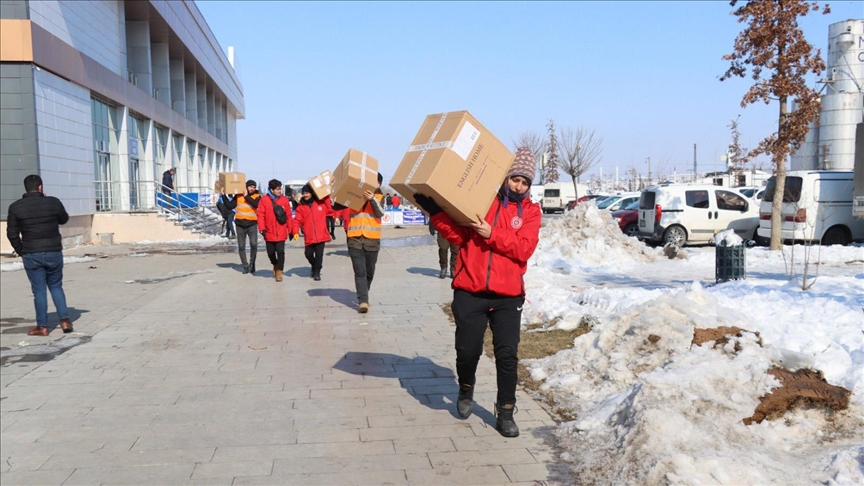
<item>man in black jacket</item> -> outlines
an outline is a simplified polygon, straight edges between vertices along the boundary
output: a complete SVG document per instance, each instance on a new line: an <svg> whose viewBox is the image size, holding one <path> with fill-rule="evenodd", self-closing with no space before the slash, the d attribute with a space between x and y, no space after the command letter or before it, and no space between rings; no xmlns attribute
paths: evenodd
<svg viewBox="0 0 864 486"><path fill-rule="evenodd" d="M60 320L60 326L64 333L71 333L73 329L69 318L65 295L62 285L63 271L62 238L58 226L68 222L69 216L60 200L56 198L44 195L42 179L37 175L29 175L23 180L26 192L20 200L14 202L9 206L7 221L7 237L16 253L21 255L34 297L37 325L26 334L33 336L46 336L50 333L47 327L47 299L46 286L50 292Z"/></svg>

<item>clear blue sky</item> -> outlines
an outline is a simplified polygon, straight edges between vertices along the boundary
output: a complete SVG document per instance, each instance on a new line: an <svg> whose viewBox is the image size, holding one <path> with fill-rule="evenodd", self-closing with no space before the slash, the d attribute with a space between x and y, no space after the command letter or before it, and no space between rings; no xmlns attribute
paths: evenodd
<svg viewBox="0 0 864 486"><path fill-rule="evenodd" d="M525 130L545 131L546 120L553 118L559 127L590 127L604 137L603 172L608 175L618 166L622 175L630 167L647 174L646 158L651 156L654 175L662 168L684 172L692 167L694 142L698 144L699 171L725 169L720 159L730 140L729 120L741 114L742 143L750 148L776 128L777 105L740 107L740 101L749 84L746 80L718 81L728 64L723 60L741 29L726 2L262 2L198 1L198 6L224 49L234 45L246 103L246 119L238 121L239 169L255 179L306 179L325 169L333 169L352 146L379 158L380 170L388 181L427 114L467 109L508 146ZM811 14L801 24L811 44L826 53L828 24L864 15L862 2L831 2L831 15Z"/></svg>

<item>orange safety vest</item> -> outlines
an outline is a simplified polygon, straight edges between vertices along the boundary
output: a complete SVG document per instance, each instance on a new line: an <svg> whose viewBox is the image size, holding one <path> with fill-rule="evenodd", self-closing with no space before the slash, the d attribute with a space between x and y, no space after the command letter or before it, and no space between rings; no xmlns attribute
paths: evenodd
<svg viewBox="0 0 864 486"><path fill-rule="evenodd" d="M237 204L236 209L235 219L239 219L255 221L257 220L257 215L256 210L251 207L245 200L245 196L238 196ZM254 194L251 196L254 200L260 198L260 194Z"/></svg>
<svg viewBox="0 0 864 486"><path fill-rule="evenodd" d="M350 218L347 224L347 237L351 238L356 237L365 237L369 239L380 240L381 236L381 219L376 217L372 208L371 202L367 202L360 212L350 210ZM383 195L377 194L374 196L380 205L383 200Z"/></svg>

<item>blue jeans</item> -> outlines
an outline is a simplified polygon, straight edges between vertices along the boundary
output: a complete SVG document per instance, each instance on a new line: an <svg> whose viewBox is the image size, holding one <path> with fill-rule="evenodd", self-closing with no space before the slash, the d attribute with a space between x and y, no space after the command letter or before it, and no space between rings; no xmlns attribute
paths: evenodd
<svg viewBox="0 0 864 486"><path fill-rule="evenodd" d="M24 267L29 280L34 297L34 302L37 326L45 327L47 323L47 306L48 308L46 285L50 293L60 319L68 318L68 310L64 291L62 287L63 273L63 254L59 251L53 252L40 252L23 254Z"/></svg>

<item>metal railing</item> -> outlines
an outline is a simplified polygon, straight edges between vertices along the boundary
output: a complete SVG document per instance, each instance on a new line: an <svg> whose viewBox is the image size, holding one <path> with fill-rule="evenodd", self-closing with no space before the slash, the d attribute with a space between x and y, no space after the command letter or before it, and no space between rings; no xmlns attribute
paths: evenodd
<svg viewBox="0 0 864 486"><path fill-rule="evenodd" d="M213 191L204 187L192 187L185 190L175 191L157 181L112 181L96 180L95 185L96 207L97 212L158 212L165 215L167 219L194 232L209 235L220 234L222 216L206 205L202 205L198 194L209 194ZM202 192L193 192L197 188Z"/></svg>

